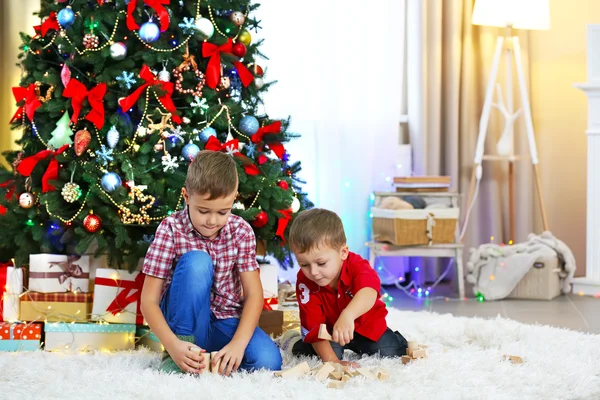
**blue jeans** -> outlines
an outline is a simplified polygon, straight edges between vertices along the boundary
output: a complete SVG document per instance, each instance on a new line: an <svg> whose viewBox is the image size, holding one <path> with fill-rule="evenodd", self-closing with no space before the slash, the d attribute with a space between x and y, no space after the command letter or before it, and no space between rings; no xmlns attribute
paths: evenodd
<svg viewBox="0 0 600 400"><path fill-rule="evenodd" d="M176 266L172 281L161 302L161 309L170 328L176 335L193 336L195 344L209 352L218 351L230 342L234 335L239 324L239 318L217 319L211 311L210 306L211 289L213 282L213 264L210 256L205 251L192 251L183 255ZM282 358L278 347L264 331L257 327L247 347L239 369L249 371L261 369L281 370Z"/></svg>

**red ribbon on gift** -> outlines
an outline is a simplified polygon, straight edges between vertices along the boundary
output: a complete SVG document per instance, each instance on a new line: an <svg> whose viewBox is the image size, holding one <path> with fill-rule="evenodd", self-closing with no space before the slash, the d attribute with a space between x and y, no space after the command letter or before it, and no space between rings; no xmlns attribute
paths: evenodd
<svg viewBox="0 0 600 400"><path fill-rule="evenodd" d="M281 131L281 124L280 120L270 124L266 126L261 127L253 136L252 134L252 142L257 143L258 143L263 140L264 136L268 134L279 134Z"/></svg>
<svg viewBox="0 0 600 400"><path fill-rule="evenodd" d="M218 46L212 43L206 42L203 43L202 52L203 57L210 57L207 67L205 76L206 78L206 83L210 88L215 89L219 83L221 78L221 52L231 53L233 44L231 39L229 38L225 44Z"/></svg>
<svg viewBox="0 0 600 400"><path fill-rule="evenodd" d="M55 190L56 188L48 182L58 179L59 168L59 164L55 157L64 152L70 145L65 145L55 151L53 150L43 150L32 156L23 159L17 168L17 172L23 176L30 176L37 164L41 161L51 156L52 158L42 178L42 192L44 193Z"/></svg>
<svg viewBox="0 0 600 400"><path fill-rule="evenodd" d="M163 5L169 5L171 0L144 0L144 4L154 9L157 14L160 21L160 31L163 32L167 30L170 22L169 15L167 11ZM129 30L139 29L140 27L135 21L133 17L133 12L135 11L138 1L139 0L130 0L128 6L127 13L126 24Z"/></svg>
<svg viewBox="0 0 600 400"><path fill-rule="evenodd" d="M233 63L238 73L238 75L244 87L246 87L254 80L254 76L248 69L245 65L238 61L233 62Z"/></svg>
<svg viewBox="0 0 600 400"><path fill-rule="evenodd" d="M277 227L276 236L280 237L282 240L281 246L282 245L286 243L285 235L284 237L285 230L288 224L291 220L291 216L292 212L291 210L278 210L278 211L282 216L283 217L279 218Z"/></svg>
<svg viewBox="0 0 600 400"><path fill-rule="evenodd" d="M139 272L134 281L96 277L95 282L96 285L100 285L121 288L121 290L106 310L114 315L124 311L127 306L133 302L137 302L136 311L136 324L140 325L143 324L143 316L141 312L141 294L145 278L145 274ZM130 294L131 291L135 291L134 293Z"/></svg>
<svg viewBox="0 0 600 400"><path fill-rule="evenodd" d="M131 109L136 102L137 102L143 91L151 86L157 86L165 92L164 94L159 97L161 103L172 115L172 120L178 124L182 123L181 118L176 113L176 109L171 97L174 89L174 84L171 82L165 82L158 80L147 65L144 65L141 70L139 76L146 82L141 86L132 93L132 94L125 98L119 100L119 104L121 107L123 112L126 112Z"/></svg>
<svg viewBox="0 0 600 400"><path fill-rule="evenodd" d="M277 305L278 303L278 298L276 297L270 297L268 298L264 298L263 309L264 310L270 311L273 310L272 305Z"/></svg>
<svg viewBox="0 0 600 400"><path fill-rule="evenodd" d="M37 108L39 108L42 104L37 98L35 91L35 84L30 84L27 88L21 87L13 87L12 90L15 99L17 103L24 100L25 104L19 107L14 115L10 121L11 123L20 118L25 110L30 121L33 121L34 114Z"/></svg>
<svg viewBox="0 0 600 400"><path fill-rule="evenodd" d="M87 97L89 104L92 109L84 118L93 123L97 129L102 129L104 122L104 110L103 99L107 89L106 83L99 84L92 89L88 91L85 85L73 77L69 82L63 93L63 97L72 98L73 115L71 119L72 123L76 123L83 105L83 100Z"/></svg>
<svg viewBox="0 0 600 400"><path fill-rule="evenodd" d="M52 29L59 32L59 25L56 12L51 12L49 16L46 18L42 24L33 27L36 33L42 35L40 36L45 37L47 32Z"/></svg>

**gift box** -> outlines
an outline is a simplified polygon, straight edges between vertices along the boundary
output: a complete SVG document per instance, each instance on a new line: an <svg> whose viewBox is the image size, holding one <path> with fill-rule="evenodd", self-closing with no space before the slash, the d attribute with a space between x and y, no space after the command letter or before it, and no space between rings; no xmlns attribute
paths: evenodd
<svg viewBox="0 0 600 400"><path fill-rule="evenodd" d="M27 324L2 322L0 325L0 351L33 351L38 349L40 345L42 324L36 323Z"/></svg>
<svg viewBox="0 0 600 400"><path fill-rule="evenodd" d="M295 330L300 331L300 323L299 308L297 304L293 306L287 306L279 308L283 313L283 332L290 330Z"/></svg>
<svg viewBox="0 0 600 400"><path fill-rule="evenodd" d="M278 310L263 310L259 319L259 327L268 334L274 337L280 336L283 331L283 312Z"/></svg>
<svg viewBox="0 0 600 400"><path fill-rule="evenodd" d="M277 265L267 264L259 264L260 270L260 278L263 290L263 296L265 300L265 309L270 310L277 310L279 301L278 300L278 272L279 268Z"/></svg>
<svg viewBox="0 0 600 400"><path fill-rule="evenodd" d="M21 299L20 320L26 321L75 322L86 322L91 311L93 297L93 293L47 293L27 292Z"/></svg>
<svg viewBox="0 0 600 400"><path fill-rule="evenodd" d="M73 256L49 254L34 254L30 255L29 278L29 290L40 293L89 292L89 280L90 256Z"/></svg>
<svg viewBox="0 0 600 400"><path fill-rule="evenodd" d="M142 325L146 325L141 312L141 293L145 275L136 271L131 273L129 271L101 268L96 270L96 275L94 289L94 299L92 313L92 320L104 321L112 323L121 323Z"/></svg>
<svg viewBox="0 0 600 400"><path fill-rule="evenodd" d="M47 351L66 350L72 350L87 351L91 350L106 351L133 350L134 346L136 326L132 324L79 323L49 323L44 326L45 336L45 348Z"/></svg>
<svg viewBox="0 0 600 400"><path fill-rule="evenodd" d="M23 290L23 268L16 268L10 264L0 264L0 294L1 298L0 305L0 321L11 321L19 319L20 303L19 297Z"/></svg>
<svg viewBox="0 0 600 400"><path fill-rule="evenodd" d="M136 334L137 338L136 342L138 346L143 346L152 350L156 352L162 352L165 350L163 346L158 338L149 328L143 327L138 327Z"/></svg>

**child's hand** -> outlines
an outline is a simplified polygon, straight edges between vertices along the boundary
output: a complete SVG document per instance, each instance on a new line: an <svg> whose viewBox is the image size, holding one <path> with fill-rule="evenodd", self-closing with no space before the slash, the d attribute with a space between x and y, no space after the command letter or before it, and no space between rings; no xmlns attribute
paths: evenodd
<svg viewBox="0 0 600 400"><path fill-rule="evenodd" d="M204 364L204 359L199 354L207 352L194 344L182 340L178 340L173 343L167 351L175 363L181 370L185 372L199 374L204 369L208 367L208 365Z"/></svg>
<svg viewBox="0 0 600 400"><path fill-rule="evenodd" d="M333 341L338 342L341 346L345 346L347 344L353 339L354 335L354 319L349 314L344 311L340 315L334 326L332 335Z"/></svg>
<svg viewBox="0 0 600 400"><path fill-rule="evenodd" d="M228 376L232 371L237 371L242 361L244 354L246 346L243 342L233 340L230 342L217 353L212 362L213 367L217 364L219 359L222 359L220 365L219 370L219 374Z"/></svg>

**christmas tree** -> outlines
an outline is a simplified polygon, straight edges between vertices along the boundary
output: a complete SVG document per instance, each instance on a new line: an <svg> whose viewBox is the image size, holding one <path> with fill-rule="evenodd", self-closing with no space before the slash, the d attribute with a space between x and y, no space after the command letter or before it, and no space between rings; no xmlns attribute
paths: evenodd
<svg viewBox="0 0 600 400"><path fill-rule="evenodd" d="M108 254L111 267L132 267L144 256L160 221L185 205L181 195L188 164L201 149L226 152L236 160L240 179L238 196L233 212L251 223L256 233L259 253L273 254L284 267L290 264L290 252L285 240L294 214L312 205L299 186L300 162L290 163L285 143L298 136L288 131L290 119L280 120L265 114L261 96L274 82L265 82L260 60L267 59L260 52L261 41L253 42L251 34L261 28L255 14L259 5L239 0L41 0L40 25L32 28L31 35L21 34L23 41L20 65L24 75L13 93L18 109L10 124L24 133L17 142L21 150L3 153L13 170L0 169L0 262L14 257L18 265L27 263L30 253L82 254L93 249L96 255Z"/></svg>

